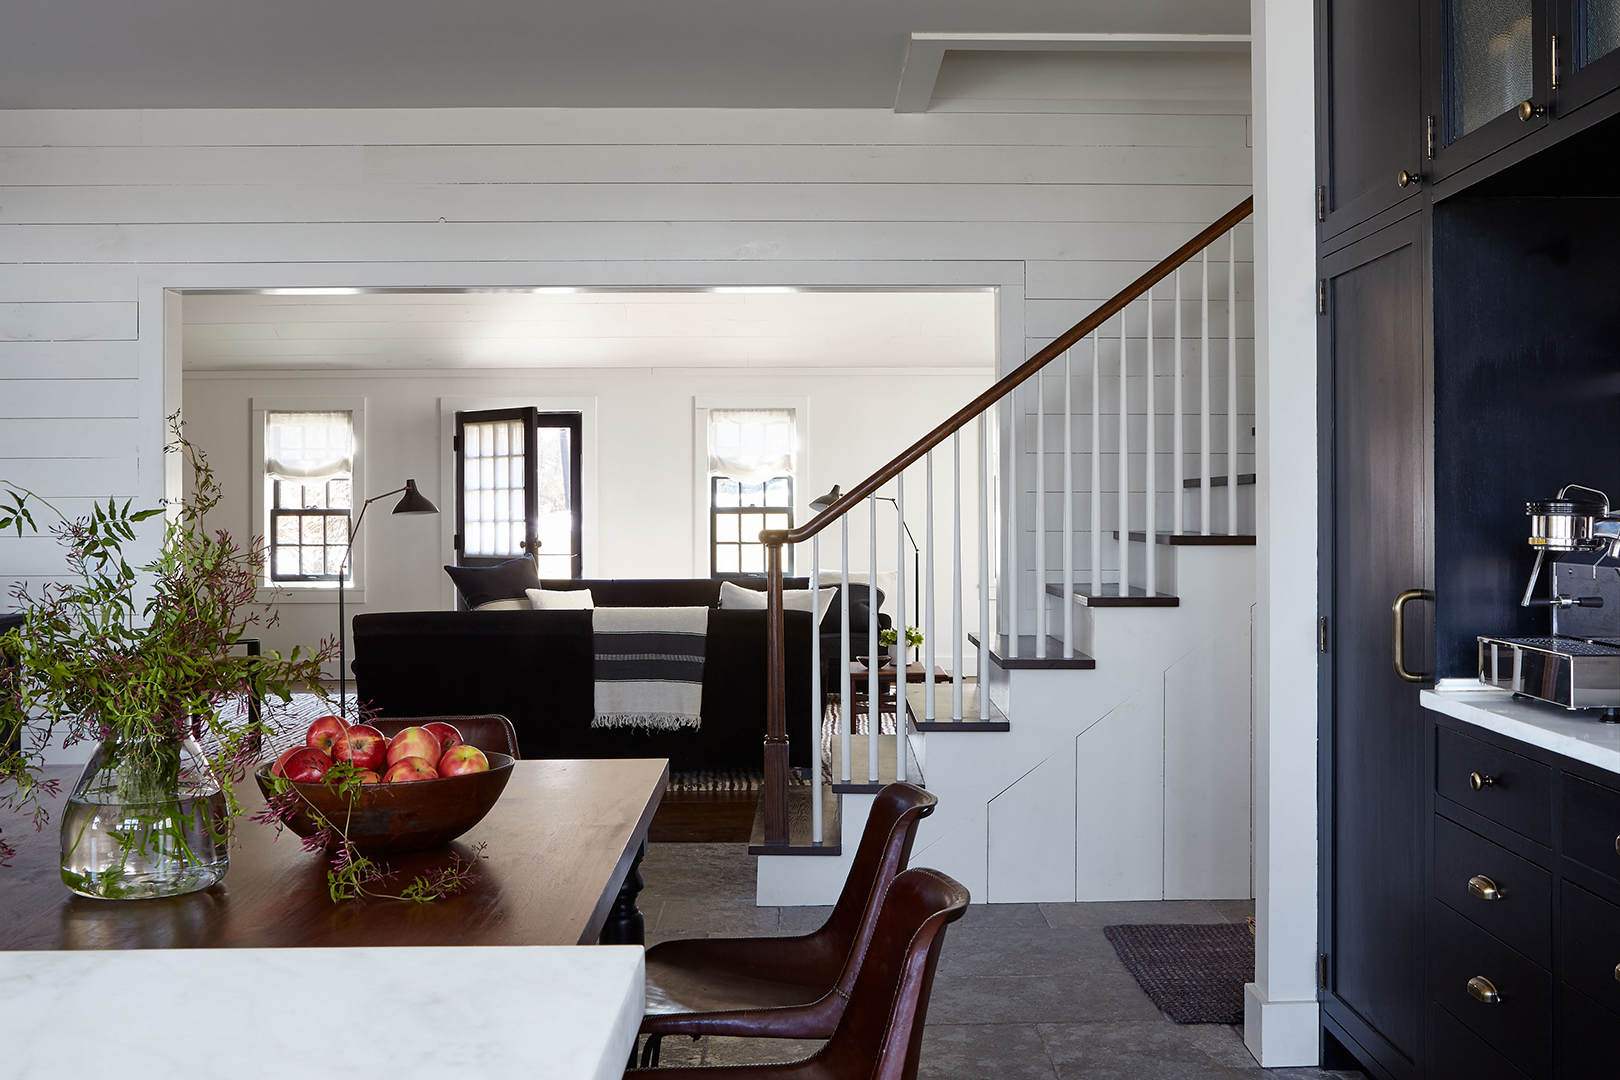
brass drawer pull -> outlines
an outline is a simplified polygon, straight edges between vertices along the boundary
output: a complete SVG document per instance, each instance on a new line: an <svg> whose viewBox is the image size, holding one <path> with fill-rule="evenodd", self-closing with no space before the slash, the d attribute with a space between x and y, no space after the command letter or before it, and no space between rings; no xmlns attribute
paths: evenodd
<svg viewBox="0 0 1620 1080"><path fill-rule="evenodd" d="M1616 964L1614 973L1616 981L1620 981L1620 964Z"/></svg>
<svg viewBox="0 0 1620 1080"><path fill-rule="evenodd" d="M1501 1003L1501 997L1491 981L1482 976L1477 976L1470 979L1467 984L1467 989L1470 995L1480 1002L1488 1005Z"/></svg>
<svg viewBox="0 0 1620 1080"><path fill-rule="evenodd" d="M1486 787L1493 786L1496 782L1494 778L1488 775L1477 772L1471 772L1469 779L1472 790L1479 791ZM1620 838L1617 838L1617 844L1620 844Z"/></svg>
<svg viewBox="0 0 1620 1080"><path fill-rule="evenodd" d="M1476 875L1469 879L1468 886L1471 895L1481 900L1488 901L1495 901L1503 898L1502 894L1495 882L1489 877L1482 875Z"/></svg>

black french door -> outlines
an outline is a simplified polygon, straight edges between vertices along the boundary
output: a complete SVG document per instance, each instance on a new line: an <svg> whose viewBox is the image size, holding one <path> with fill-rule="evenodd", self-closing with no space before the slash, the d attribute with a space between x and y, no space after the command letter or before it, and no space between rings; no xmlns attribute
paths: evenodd
<svg viewBox="0 0 1620 1080"><path fill-rule="evenodd" d="M541 579L574 578L582 576L581 447L582 417L574 412L541 412L533 407L455 413L456 522L454 544L458 565L487 566L529 554L536 560Z"/></svg>

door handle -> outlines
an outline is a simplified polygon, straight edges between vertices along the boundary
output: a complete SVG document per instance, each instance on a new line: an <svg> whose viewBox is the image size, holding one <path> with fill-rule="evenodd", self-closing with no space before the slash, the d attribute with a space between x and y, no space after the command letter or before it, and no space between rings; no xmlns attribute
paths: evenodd
<svg viewBox="0 0 1620 1080"><path fill-rule="evenodd" d="M1412 589L1401 592L1396 598L1392 606L1393 620L1393 666L1398 677L1405 681L1415 683L1426 681L1429 676L1425 674L1409 672L1405 666L1404 643L1404 611L1407 604L1414 600L1434 601L1434 592L1422 589Z"/></svg>

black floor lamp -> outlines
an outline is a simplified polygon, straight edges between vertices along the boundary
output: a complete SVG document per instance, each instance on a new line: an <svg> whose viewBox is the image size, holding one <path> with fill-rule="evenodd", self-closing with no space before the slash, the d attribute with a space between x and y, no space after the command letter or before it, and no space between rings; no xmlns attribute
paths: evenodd
<svg viewBox="0 0 1620 1080"><path fill-rule="evenodd" d="M402 487L365 500L358 516L353 519L348 531L348 541L339 572L340 715L347 721L346 686L346 639L345 594L350 555L366 510L372 503L402 492L403 496L393 510L392 514L438 514L438 508L418 490L414 479L408 479Z"/></svg>

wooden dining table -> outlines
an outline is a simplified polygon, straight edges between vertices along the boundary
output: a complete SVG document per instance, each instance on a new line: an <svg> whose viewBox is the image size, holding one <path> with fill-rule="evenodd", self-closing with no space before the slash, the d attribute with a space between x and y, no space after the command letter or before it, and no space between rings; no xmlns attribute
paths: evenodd
<svg viewBox="0 0 1620 1080"><path fill-rule="evenodd" d="M246 812L236 823L227 875L218 885L195 893L165 899L109 901L71 894L59 879L58 801L51 826L39 833L24 816L0 812L0 830L18 854L11 867L0 869L0 950L572 945L596 943L610 924L609 943L640 944L640 917L634 906L647 830L669 779L666 759L598 759L594 760L519 760L503 795L482 822L445 849L378 858L391 872L378 891L395 891L420 873L445 866L453 853L476 864L476 880L459 895L423 904L381 898L332 902L326 886L327 855L303 850L298 836L247 819L265 801L251 779L237 786ZM78 770L53 766L50 774L69 787Z"/></svg>

